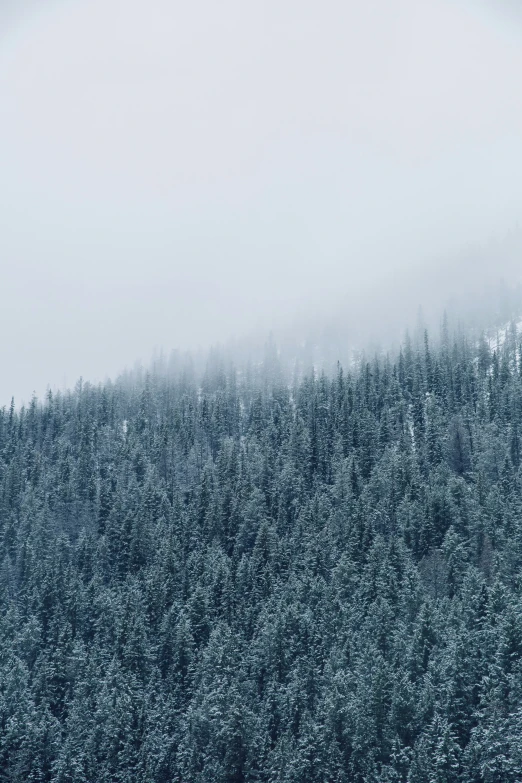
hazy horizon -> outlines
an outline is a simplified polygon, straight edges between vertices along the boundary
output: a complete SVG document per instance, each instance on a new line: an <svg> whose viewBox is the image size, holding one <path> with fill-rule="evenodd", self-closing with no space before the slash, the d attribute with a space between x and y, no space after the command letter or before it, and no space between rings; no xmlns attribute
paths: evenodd
<svg viewBox="0 0 522 783"><path fill-rule="evenodd" d="M249 6L230 0L216 6L206 0L184 7L163 1L56 0L41 4L7 2L0 11L0 165L3 175L0 220L0 253L4 291L0 322L4 337L0 404L75 382L79 376L96 381L152 356L154 349L187 349L344 317L389 332L391 322L401 329L419 304L434 312L456 293L476 294L502 276L514 282L519 270L522 191L522 102L517 79L522 70L522 16L516 3L385 2L321 4L270 1Z"/></svg>

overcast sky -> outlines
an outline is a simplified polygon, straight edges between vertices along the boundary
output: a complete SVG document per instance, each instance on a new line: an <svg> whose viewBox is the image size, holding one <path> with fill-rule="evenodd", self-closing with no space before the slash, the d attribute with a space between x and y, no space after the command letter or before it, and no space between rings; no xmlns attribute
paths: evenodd
<svg viewBox="0 0 522 783"><path fill-rule="evenodd" d="M351 298L359 302L384 280L393 297L393 283L441 267L471 245L481 246L516 229L522 210L522 15L517 1L384 0L219 0L41 0L37 2L0 2L0 261L2 282L0 404L55 386L112 375L139 358L147 360L155 347L191 347L283 324L302 315L317 316ZM503 264L493 255L487 274L496 275Z"/></svg>

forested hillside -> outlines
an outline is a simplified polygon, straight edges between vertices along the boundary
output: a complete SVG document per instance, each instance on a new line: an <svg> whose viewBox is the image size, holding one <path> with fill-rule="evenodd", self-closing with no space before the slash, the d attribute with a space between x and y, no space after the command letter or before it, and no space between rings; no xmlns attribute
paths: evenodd
<svg viewBox="0 0 522 783"><path fill-rule="evenodd" d="M405 343L398 357L371 360L331 377L309 375L289 385L273 366L236 370L214 361L202 379L186 369L95 386L85 384L22 409L4 409L0 415L0 780L11 783L238 783L258 781L268 783L514 783L522 778L522 349L512 328L497 351L463 336Z"/></svg>

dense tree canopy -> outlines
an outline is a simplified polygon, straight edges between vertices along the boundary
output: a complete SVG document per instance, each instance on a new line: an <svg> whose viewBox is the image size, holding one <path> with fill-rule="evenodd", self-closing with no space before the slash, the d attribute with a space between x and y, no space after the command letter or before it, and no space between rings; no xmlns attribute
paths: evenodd
<svg viewBox="0 0 522 783"><path fill-rule="evenodd" d="M95 783L244 783L514 783L522 779L522 352L513 328L498 349L444 333L440 346L407 340L398 356L371 359L329 377L315 373L286 384L274 358L264 366L235 369L214 355L202 379L186 365L96 386L79 383L73 393L48 394L45 402L0 411L0 780L12 782Z"/></svg>

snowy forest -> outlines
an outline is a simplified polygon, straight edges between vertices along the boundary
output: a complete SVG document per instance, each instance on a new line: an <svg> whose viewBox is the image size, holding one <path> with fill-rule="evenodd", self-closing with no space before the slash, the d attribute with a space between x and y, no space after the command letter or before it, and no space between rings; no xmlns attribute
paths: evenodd
<svg viewBox="0 0 522 783"><path fill-rule="evenodd" d="M97 385L79 382L74 389L0 411L0 780L13 783L517 783L522 777L522 344L514 323L497 342L455 331L406 340L397 353L363 359L330 375L312 369L289 378L274 353L266 363L236 366L214 354L201 377L187 362Z"/></svg>

